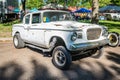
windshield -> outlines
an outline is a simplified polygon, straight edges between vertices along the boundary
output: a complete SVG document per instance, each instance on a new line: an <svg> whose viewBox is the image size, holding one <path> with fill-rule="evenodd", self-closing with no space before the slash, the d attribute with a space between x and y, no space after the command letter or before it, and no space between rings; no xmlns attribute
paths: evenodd
<svg viewBox="0 0 120 80"><path fill-rule="evenodd" d="M43 22L47 22L58 21L71 21L72 19L72 15L71 17L70 13L66 12L44 12L43 17Z"/></svg>

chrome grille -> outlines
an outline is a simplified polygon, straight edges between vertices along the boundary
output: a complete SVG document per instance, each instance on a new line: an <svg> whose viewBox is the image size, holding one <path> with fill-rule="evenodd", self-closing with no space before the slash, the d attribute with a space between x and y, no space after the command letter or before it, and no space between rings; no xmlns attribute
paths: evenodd
<svg viewBox="0 0 120 80"><path fill-rule="evenodd" d="M87 39L90 40L94 40L99 38L101 33L101 29L99 28L91 28L93 29L88 29L87 32Z"/></svg>

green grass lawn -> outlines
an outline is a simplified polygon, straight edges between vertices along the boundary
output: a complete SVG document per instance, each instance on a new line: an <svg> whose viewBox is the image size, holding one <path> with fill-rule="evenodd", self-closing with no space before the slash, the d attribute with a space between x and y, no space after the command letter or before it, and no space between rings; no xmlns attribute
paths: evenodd
<svg viewBox="0 0 120 80"><path fill-rule="evenodd" d="M107 29L111 32L118 32L120 35L120 22L110 21L99 21L100 26L101 25L103 25L109 28Z"/></svg>
<svg viewBox="0 0 120 80"><path fill-rule="evenodd" d="M0 25L0 37L11 37L12 27L13 24L18 23L19 23L19 20L17 20L12 22L1 24ZM118 32L120 35L120 22L110 21L99 21L100 26L101 25L105 25L104 26L108 27L110 33L111 32ZM85 22L89 23L91 21L83 21L81 22Z"/></svg>
<svg viewBox="0 0 120 80"><path fill-rule="evenodd" d="M17 21L14 21L6 23L2 23L2 25L0 22L0 37L11 37L12 27L13 24L18 23L19 23L19 20L15 20Z"/></svg>
<svg viewBox="0 0 120 80"><path fill-rule="evenodd" d="M0 37L11 37L12 27L13 26L9 26L2 24L0 24Z"/></svg>

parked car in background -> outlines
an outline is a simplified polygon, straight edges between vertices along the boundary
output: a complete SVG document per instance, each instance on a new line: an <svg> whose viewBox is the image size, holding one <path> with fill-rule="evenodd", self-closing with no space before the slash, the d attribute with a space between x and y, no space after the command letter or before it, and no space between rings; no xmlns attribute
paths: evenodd
<svg viewBox="0 0 120 80"><path fill-rule="evenodd" d="M109 20L120 21L120 13L103 13L105 18L107 19L105 20Z"/></svg>

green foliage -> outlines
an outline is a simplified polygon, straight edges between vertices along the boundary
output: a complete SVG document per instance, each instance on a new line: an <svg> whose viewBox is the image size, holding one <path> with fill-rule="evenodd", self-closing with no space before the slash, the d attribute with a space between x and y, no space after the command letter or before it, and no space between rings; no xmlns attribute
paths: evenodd
<svg viewBox="0 0 120 80"><path fill-rule="evenodd" d="M81 6L88 8L92 7L92 0L84 0L80 1L82 2ZM111 0L99 0L99 7L101 7L111 4L111 1L110 3Z"/></svg>
<svg viewBox="0 0 120 80"><path fill-rule="evenodd" d="M20 23L20 20L16 20L16 21L9 22L0 24L0 37L11 37L12 29L12 25L18 23Z"/></svg>
<svg viewBox="0 0 120 80"><path fill-rule="evenodd" d="M55 3L61 4L65 6L65 5L68 6L72 6L85 7L90 8L91 6L91 0L67 0L67 2L64 0L48 0L46 3L48 4L52 2ZM27 0L26 5L27 8L30 9L35 8L39 8L44 5L44 4L43 0Z"/></svg>
<svg viewBox="0 0 120 80"><path fill-rule="evenodd" d="M44 2L43 4L43 0L26 0L26 7L29 9L37 8L38 10L42 5L43 7Z"/></svg>
<svg viewBox="0 0 120 80"><path fill-rule="evenodd" d="M111 3L116 5L120 6L120 0L111 0Z"/></svg>
<svg viewBox="0 0 120 80"><path fill-rule="evenodd" d="M48 0L47 3L55 2L56 3L64 5L66 4L66 6L77 6L77 4L82 0L67 0L67 3L66 0Z"/></svg>
<svg viewBox="0 0 120 80"><path fill-rule="evenodd" d="M66 1L65 3L66 0L49 0L46 2L47 4L52 2L64 5L69 6L75 6L82 7L91 8L92 6L92 0L67 0L67 3ZM29 9L35 8L39 8L44 5L45 5L43 1L44 0L26 0L26 7ZM107 5L112 4L120 5L120 0L99 0L99 7L102 7Z"/></svg>
<svg viewBox="0 0 120 80"><path fill-rule="evenodd" d="M4 24L0 24L0 32L4 32L11 31L11 26L4 26Z"/></svg>
<svg viewBox="0 0 120 80"><path fill-rule="evenodd" d="M112 0L99 0L99 7L103 7L112 3L110 1Z"/></svg>
<svg viewBox="0 0 120 80"><path fill-rule="evenodd" d="M79 6L81 4L81 0L69 0L68 2L68 6Z"/></svg>
<svg viewBox="0 0 120 80"><path fill-rule="evenodd" d="M13 21L1 24L4 26L12 26L14 24L20 23L20 20L17 20Z"/></svg>
<svg viewBox="0 0 120 80"><path fill-rule="evenodd" d="M0 24L0 37L11 37L12 27L13 26L5 26L4 24Z"/></svg>

